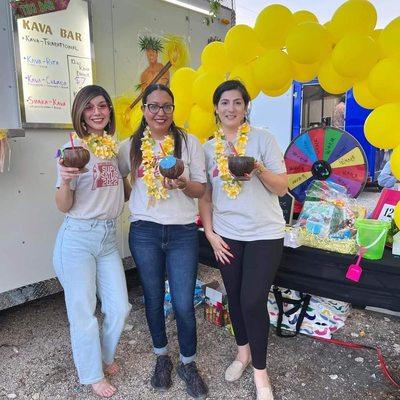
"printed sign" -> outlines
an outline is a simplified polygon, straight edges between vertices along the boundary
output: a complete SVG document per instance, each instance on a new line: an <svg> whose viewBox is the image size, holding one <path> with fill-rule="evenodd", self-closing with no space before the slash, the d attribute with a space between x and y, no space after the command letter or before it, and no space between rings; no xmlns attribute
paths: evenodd
<svg viewBox="0 0 400 400"><path fill-rule="evenodd" d="M59 12L19 19L16 21L18 37L19 71L19 81L21 112L21 117L24 127L62 127L71 126L71 118L70 114L73 100L77 92L83 87L93 83L91 43L88 12L88 2L81 0L71 0L67 9Z"/></svg>

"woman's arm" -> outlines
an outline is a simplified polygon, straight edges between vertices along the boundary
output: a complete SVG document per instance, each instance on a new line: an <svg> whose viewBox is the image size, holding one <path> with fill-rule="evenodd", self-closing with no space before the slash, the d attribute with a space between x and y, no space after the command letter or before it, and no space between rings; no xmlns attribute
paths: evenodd
<svg viewBox="0 0 400 400"><path fill-rule="evenodd" d="M124 179L123 177L124 194L124 198L125 202L129 200L132 189L130 182L128 178L129 177L125 177Z"/></svg>
<svg viewBox="0 0 400 400"><path fill-rule="evenodd" d="M200 218L206 235L213 233L212 222L212 212L213 208L212 203L212 192L211 185L207 184L204 195L200 198L198 203L199 209Z"/></svg>
<svg viewBox="0 0 400 400"><path fill-rule="evenodd" d="M201 198L205 192L207 184L189 180L183 176L178 177L180 178L175 179L171 179L165 178L163 181L163 186L170 190L174 189L178 189L182 191L186 196L193 198Z"/></svg>
<svg viewBox="0 0 400 400"><path fill-rule="evenodd" d="M230 264L230 259L228 258L233 258L233 256L229 250L228 244L223 240L221 236L217 234L213 231L212 222L212 212L213 208L212 201L212 189L210 184L207 184L204 195L199 199L199 209L200 217L202 224L204 228L205 234L212 247L214 252L215 258L223 264Z"/></svg>
<svg viewBox="0 0 400 400"><path fill-rule="evenodd" d="M74 191L70 187L71 182L80 172L79 168L66 167L62 165L62 160L59 161L60 166L60 170L61 182L60 186L56 192L55 199L57 208L64 213L68 212L72 208L74 201Z"/></svg>
<svg viewBox="0 0 400 400"><path fill-rule="evenodd" d="M278 174L268 170L264 166L264 165L258 162L256 165L255 172L257 176L265 187L273 193L279 196L283 196L287 193L288 189L288 181L287 174L285 173Z"/></svg>

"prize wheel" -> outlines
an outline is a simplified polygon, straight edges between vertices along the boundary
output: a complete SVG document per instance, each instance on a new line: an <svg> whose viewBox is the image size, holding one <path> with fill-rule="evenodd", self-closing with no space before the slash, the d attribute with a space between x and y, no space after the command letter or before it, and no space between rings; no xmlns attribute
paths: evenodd
<svg viewBox="0 0 400 400"><path fill-rule="evenodd" d="M303 203L306 196L305 192L311 183L315 180L324 180L333 182L341 185L345 187L350 197L357 197L363 189L367 179L368 169L366 156L364 151L359 142L350 134L342 130L332 127L319 127L310 129L302 133L291 142L286 151L284 156L289 182L289 189L292 195L299 201Z"/></svg>

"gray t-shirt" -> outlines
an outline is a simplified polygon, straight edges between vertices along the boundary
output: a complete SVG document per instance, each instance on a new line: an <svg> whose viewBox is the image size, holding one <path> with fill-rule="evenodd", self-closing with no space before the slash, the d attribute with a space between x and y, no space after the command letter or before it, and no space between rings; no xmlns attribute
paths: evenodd
<svg viewBox="0 0 400 400"><path fill-rule="evenodd" d="M169 190L169 198L163 200L159 200L153 205L149 205L149 200L147 194L147 188L143 181L143 166L141 165L138 170L129 201L129 206L131 213L130 221L142 220L149 221L164 225L185 224L189 224L194 222L198 213L197 203L194 199L187 196L181 191L177 189ZM187 146L182 140L182 158L185 167L183 175L189 180L201 183L206 183L205 162L203 149L197 138L189 134L187 137ZM130 152L131 141L128 139L121 143L118 155L118 163L122 176L126 177L130 171L131 162L129 154ZM158 160L161 154L160 141L156 141L153 150Z"/></svg>
<svg viewBox="0 0 400 400"><path fill-rule="evenodd" d="M206 160L207 175L208 181L212 188L213 216L213 228L216 233L224 237L236 240L247 241L277 239L283 237L285 223L279 203L278 196L268 190L261 182L257 176L253 176L250 181L243 181L242 190L236 199L230 199L223 189L223 182L220 178L218 169L215 159L215 138L204 144ZM285 173L286 169L281 151L274 137L266 130L252 127L248 135L248 140L245 155L253 157L264 164L267 169L275 173ZM226 155L231 153L229 146L226 146Z"/></svg>
<svg viewBox="0 0 400 400"><path fill-rule="evenodd" d="M72 207L65 215L79 219L99 219L101 220L117 218L122 212L124 201L124 190L122 177L118 169L118 164L116 156L108 160L98 158L90 151L90 161L86 166L87 172L79 175L71 181L70 187L74 192L74 202ZM57 160L57 173L58 173L56 186L60 187L61 183L60 168ZM82 144L78 138L73 143L78 146ZM61 148L70 147L70 143L67 143Z"/></svg>

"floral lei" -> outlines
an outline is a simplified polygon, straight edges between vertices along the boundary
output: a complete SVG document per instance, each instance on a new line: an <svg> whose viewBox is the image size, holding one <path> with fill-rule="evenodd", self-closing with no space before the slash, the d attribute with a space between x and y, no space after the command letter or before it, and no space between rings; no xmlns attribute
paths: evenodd
<svg viewBox="0 0 400 400"><path fill-rule="evenodd" d="M117 155L117 143L115 139L109 135L105 134L103 136L97 135L91 135L82 139L83 142L94 155L99 158L104 159L110 159Z"/></svg>
<svg viewBox="0 0 400 400"><path fill-rule="evenodd" d="M242 183L234 178L230 172L228 166L228 158L225 152L225 136L221 127L219 127L214 135L216 140L215 149L215 156L221 180L223 181L223 189L230 199L236 199L242 188ZM248 139L248 133L250 130L250 126L247 122L238 127L237 136L237 141L235 150L238 156L244 156Z"/></svg>
<svg viewBox="0 0 400 400"><path fill-rule="evenodd" d="M158 164L154 154L153 147L156 141L152 138L150 128L147 126L144 132L141 145L143 170L143 181L147 188L147 195L149 198L149 205L153 205L157 201L161 199L167 199L169 196L168 191L162 184L163 177L158 172ZM162 143L160 144L163 156L169 155L173 155L174 151L174 140L172 135L168 134Z"/></svg>

